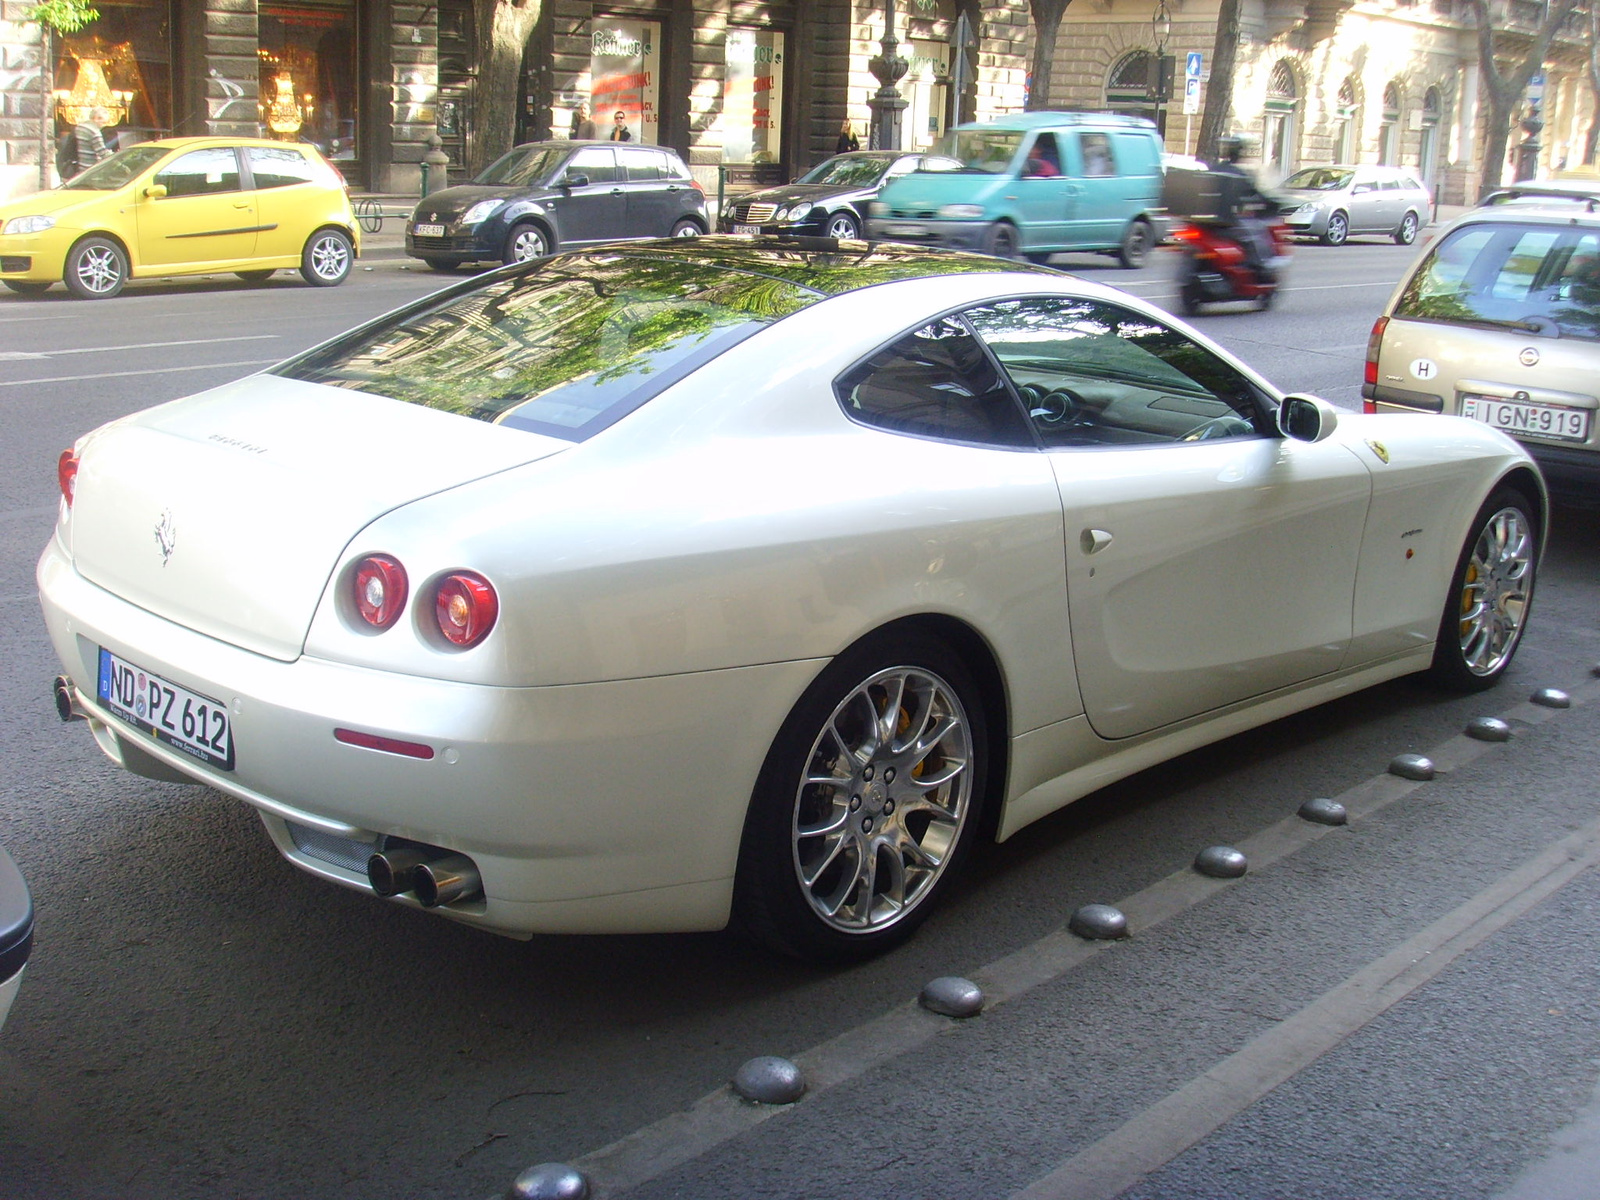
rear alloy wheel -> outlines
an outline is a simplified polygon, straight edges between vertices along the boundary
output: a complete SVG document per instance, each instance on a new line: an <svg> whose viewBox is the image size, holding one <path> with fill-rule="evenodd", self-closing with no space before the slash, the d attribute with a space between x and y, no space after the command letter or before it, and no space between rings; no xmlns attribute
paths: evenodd
<svg viewBox="0 0 1600 1200"><path fill-rule="evenodd" d="M1414 212L1407 212L1400 225L1393 235L1394 241L1401 245L1410 245L1415 241L1420 225L1419 216Z"/></svg>
<svg viewBox="0 0 1600 1200"><path fill-rule="evenodd" d="M673 226L670 236L674 238L697 238L701 236L702 232L698 224L692 220L682 219Z"/></svg>
<svg viewBox="0 0 1600 1200"><path fill-rule="evenodd" d="M49 289L51 283L47 281L9 280L2 281L7 288L16 293L23 295L37 295L42 294Z"/></svg>
<svg viewBox="0 0 1600 1200"><path fill-rule="evenodd" d="M1137 269L1145 265L1150 250L1154 243L1153 229L1148 221L1140 218L1131 222L1124 235L1118 253L1118 259L1123 267L1129 269Z"/></svg>
<svg viewBox="0 0 1600 1200"><path fill-rule="evenodd" d="M1349 234L1349 225L1348 218L1341 212L1335 212L1329 216L1327 227L1321 239L1325 245L1338 246L1345 243Z"/></svg>
<svg viewBox="0 0 1600 1200"><path fill-rule="evenodd" d="M81 299L100 299L113 297L120 293L127 281L129 268L126 254L118 244L104 237L88 237L76 244L69 253L65 264L64 281L72 294Z"/></svg>
<svg viewBox="0 0 1600 1200"><path fill-rule="evenodd" d="M301 273L306 282L314 286L326 287L339 285L348 277L352 269L354 252L350 236L340 229L329 228L317 231L306 243L302 256Z"/></svg>
<svg viewBox="0 0 1600 1200"><path fill-rule="evenodd" d="M1494 684L1510 664L1524 630L1536 575L1537 533L1529 502L1521 493L1505 487L1490 496L1478 513L1451 582L1430 673L1434 681L1458 691L1479 691Z"/></svg>
<svg viewBox="0 0 1600 1200"><path fill-rule="evenodd" d="M859 235L859 225L854 215L850 212L840 211L829 216L825 226L825 235L832 238L843 240L856 239Z"/></svg>
<svg viewBox="0 0 1600 1200"><path fill-rule="evenodd" d="M549 241L538 226L528 223L524 223L514 226L508 235L502 257L503 262L508 265L545 257L551 252Z"/></svg>
<svg viewBox="0 0 1600 1200"><path fill-rule="evenodd" d="M909 938L948 883L975 834L984 791L987 754L985 715L969 671L942 643L924 636L905 635L852 649L829 665L801 698L774 741L757 783L746 825L736 884L734 918L747 934L782 952L813 960L855 960L879 953Z"/></svg>
<svg viewBox="0 0 1600 1200"><path fill-rule="evenodd" d="M983 244L983 252L999 258L1014 259L1019 255L1019 238L1016 228L1003 220L990 226L984 235Z"/></svg>

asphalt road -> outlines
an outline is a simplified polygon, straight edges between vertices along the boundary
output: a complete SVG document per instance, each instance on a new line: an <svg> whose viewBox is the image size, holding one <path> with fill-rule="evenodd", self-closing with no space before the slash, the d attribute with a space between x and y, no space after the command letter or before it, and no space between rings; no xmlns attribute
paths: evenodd
<svg viewBox="0 0 1600 1200"><path fill-rule="evenodd" d="M81 432L121 414L242 375L439 284L393 257L373 257L344 288L312 290L286 274L257 289L231 281L137 284L115 303L0 298L0 626L8 653L0 670L0 837L30 879L39 913L36 954L0 1046L0 1197L104 1198L489 1196L530 1163L578 1163L606 1197L1137 1197L1143 1200L1500 1196L1527 1170L1595 1163L1596 1134L1581 1119L1600 1075L1600 677L1600 518L1559 509L1530 635L1505 683L1479 698L1449 698L1402 680L1270 725L1108 788L979 856L965 883L908 947L872 964L831 972L760 957L719 936L498 939L318 882L280 861L248 808L214 792L141 780L113 769L79 726L60 725L47 694L56 667L38 619L31 569L55 516L54 457ZM1207 316L1196 323L1281 383L1354 407L1366 331L1411 250L1360 243L1298 253L1288 289L1271 313ZM731 1098L725 1084L743 1061L767 1053L797 1059L812 1087L792 1108L755 1108ZM913 1003L927 980L954 973L982 983L990 1007L969 1021L932 1017ZM1121 904L1135 927L1127 942L1093 946L1061 931L1081 903ZM1086 257L1059 264L1172 304L1170 256L1135 274ZM1246 850L1252 871L1238 882L1205 881L1188 867L1200 848L1226 843ZM1311 796L1340 797L1354 813L1348 828L1311 827L1293 814ZM1385 767L1405 752L1430 753L1444 770L1432 783L1399 781ZM1461 739L1467 721L1486 714L1509 719L1516 736L1503 745ZM1560 1184L1533 1176L1516 1200L1556 1200ZM1528 704L1547 685L1570 692L1567 710Z"/></svg>

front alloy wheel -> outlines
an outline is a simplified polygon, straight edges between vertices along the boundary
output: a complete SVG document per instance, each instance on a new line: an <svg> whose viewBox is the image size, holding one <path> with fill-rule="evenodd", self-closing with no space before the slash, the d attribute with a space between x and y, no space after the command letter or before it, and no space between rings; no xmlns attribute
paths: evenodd
<svg viewBox="0 0 1600 1200"><path fill-rule="evenodd" d="M64 280L72 294L81 299L97 299L114 297L122 290L127 280L129 271L127 256L116 242L104 237L88 237L74 246L67 259Z"/></svg>
<svg viewBox="0 0 1600 1200"><path fill-rule="evenodd" d="M763 769L747 825L736 894L736 919L767 945L804 958L831 960L862 958L898 944L918 926L970 843L983 791L985 718L966 667L938 642L916 637L843 655L818 678L786 722Z"/></svg>
<svg viewBox="0 0 1600 1200"><path fill-rule="evenodd" d="M1528 501L1518 492L1503 488L1490 497L1479 513L1457 567L1441 623L1431 673L1436 680L1459 691L1480 691L1494 684L1509 665L1525 627L1536 574L1537 535Z"/></svg>
<svg viewBox="0 0 1600 1200"><path fill-rule="evenodd" d="M524 223L514 227L508 236L503 256L503 262L508 265L544 257L550 253L550 245L544 234L537 226Z"/></svg>
<svg viewBox="0 0 1600 1200"><path fill-rule="evenodd" d="M1338 246L1344 244L1348 238L1349 230L1348 218L1341 212L1335 212L1329 216L1326 230L1322 239L1325 244L1332 246Z"/></svg>

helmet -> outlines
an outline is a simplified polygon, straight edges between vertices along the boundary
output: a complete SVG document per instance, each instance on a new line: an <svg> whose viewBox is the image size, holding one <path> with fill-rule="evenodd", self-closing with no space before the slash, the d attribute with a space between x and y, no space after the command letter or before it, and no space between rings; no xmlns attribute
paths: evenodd
<svg viewBox="0 0 1600 1200"><path fill-rule="evenodd" d="M1246 141L1242 136L1235 134L1225 134L1218 139L1218 153L1220 158L1229 162L1238 162L1245 154L1248 148Z"/></svg>

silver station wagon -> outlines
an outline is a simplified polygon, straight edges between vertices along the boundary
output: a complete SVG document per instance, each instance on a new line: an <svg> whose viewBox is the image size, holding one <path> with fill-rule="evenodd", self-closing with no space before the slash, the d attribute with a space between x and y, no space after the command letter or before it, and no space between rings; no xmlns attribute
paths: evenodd
<svg viewBox="0 0 1600 1200"><path fill-rule="evenodd" d="M1600 387L1600 218L1595 200L1552 195L1545 204L1524 191L1509 201L1475 209L1448 226L1402 280L1370 333L1363 390L1367 412L1427 412L1463 415L1502 430L1524 443L1543 468L1551 490L1580 501L1600 499L1600 443L1595 417Z"/></svg>
<svg viewBox="0 0 1600 1200"><path fill-rule="evenodd" d="M1427 190L1410 171L1398 167L1337 165L1307 168L1292 174L1276 190L1286 202L1283 219L1295 235L1314 237L1329 245L1341 245L1352 235L1382 235L1409 246L1428 217L1432 200Z"/></svg>

